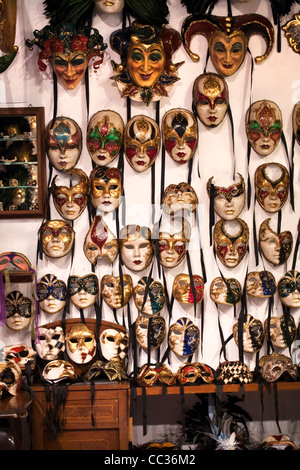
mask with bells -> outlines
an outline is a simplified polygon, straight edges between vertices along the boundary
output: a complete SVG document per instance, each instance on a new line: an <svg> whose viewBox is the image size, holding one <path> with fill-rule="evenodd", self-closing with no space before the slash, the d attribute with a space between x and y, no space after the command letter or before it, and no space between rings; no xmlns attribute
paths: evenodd
<svg viewBox="0 0 300 470"><path fill-rule="evenodd" d="M210 296L213 301L218 304L230 305L237 304L241 299L241 286L238 280L234 278L227 278L217 277L211 282L210 287Z"/></svg>
<svg viewBox="0 0 300 470"><path fill-rule="evenodd" d="M154 386L157 382L165 385L174 385L176 382L176 378L172 371L163 363L159 362L154 364L144 364L139 370L137 376L137 382L141 385L145 387Z"/></svg>
<svg viewBox="0 0 300 470"><path fill-rule="evenodd" d="M292 120L293 124L293 133L296 140L299 145L300 145L300 102L297 102L294 107L293 110Z"/></svg>
<svg viewBox="0 0 300 470"><path fill-rule="evenodd" d="M259 231L259 245L262 252L264 256L268 261L274 265L281 265L285 263L289 257L291 253L293 244L293 237L291 231L285 231L278 234L271 229L269 223L272 219L268 218L261 225Z"/></svg>
<svg viewBox="0 0 300 470"><path fill-rule="evenodd" d="M250 371L248 367L243 362L237 361L225 361L220 363L216 370L216 382L219 383L229 384L232 383L238 383L245 384L253 382L253 375Z"/></svg>
<svg viewBox="0 0 300 470"><path fill-rule="evenodd" d="M199 345L200 338L199 329L191 320L185 317L183 317L178 319L175 323L170 326L168 336L169 347L176 355L181 356L188 356L194 353L197 349Z"/></svg>
<svg viewBox="0 0 300 470"><path fill-rule="evenodd" d="M196 210L198 203L198 198L194 189L187 183L183 182L178 184L170 184L164 191L162 199L162 203L164 211L168 214L173 215L178 212L185 212L183 211L193 212Z"/></svg>
<svg viewBox="0 0 300 470"><path fill-rule="evenodd" d="M84 252L86 257L92 264L94 266L96 265L99 258L106 258L110 263L114 262L118 254L119 248L119 244L117 239L104 222L102 217L96 215L93 220L90 228L85 238L84 245Z"/></svg>
<svg viewBox="0 0 300 470"><path fill-rule="evenodd" d="M35 348L40 358L47 361L52 361L59 358L60 354L65 351L65 335L62 327L58 326L48 328L40 326L39 329L39 341L36 341Z"/></svg>
<svg viewBox="0 0 300 470"><path fill-rule="evenodd" d="M26 297L19 291L14 291L9 293L6 297L5 301L6 307L6 315L7 317L6 322L6 326L10 329L16 331L20 331L28 328L31 322L32 312L32 302L30 298Z"/></svg>
<svg viewBox="0 0 300 470"><path fill-rule="evenodd" d="M168 268L172 268L180 264L186 256L187 245L190 239L191 230L188 222L182 218L174 219L155 224L154 231L154 238L158 244L159 256L159 260L161 265Z"/></svg>
<svg viewBox="0 0 300 470"><path fill-rule="evenodd" d="M131 167L137 172L144 172L150 168L154 163L160 148L160 131L156 122L148 116L138 115L130 119L125 128L124 146L126 159Z"/></svg>
<svg viewBox="0 0 300 470"><path fill-rule="evenodd" d="M47 125L46 132L46 151L49 159L54 168L58 171L63 172L73 169L77 163L80 157L82 149L82 133L80 128L76 122L72 119L67 117L59 117L54 120L54 124L52 127L52 121Z"/></svg>
<svg viewBox="0 0 300 470"><path fill-rule="evenodd" d="M4 394L5 392L10 395L14 396L18 394L20 390L22 382L22 372L20 367L16 363L9 361L0 362L0 399Z"/></svg>
<svg viewBox="0 0 300 470"><path fill-rule="evenodd" d="M279 297L281 301L285 306L290 307L300 307L300 273L294 270L290 270L279 280L278 285L278 291Z"/></svg>
<svg viewBox="0 0 300 470"><path fill-rule="evenodd" d="M98 210L104 213L112 212L118 208L121 202L122 190L122 175L120 170L116 168L104 167L97 167L90 173L91 193L91 201L93 206Z"/></svg>
<svg viewBox="0 0 300 470"><path fill-rule="evenodd" d="M56 185L57 175L53 178L51 185L51 192L53 197L54 205L60 216L67 220L75 220L82 214L87 205L90 188L89 180L85 172L80 169L75 168L66 172L70 175L75 175L79 181L70 188L64 185L60 186Z"/></svg>
<svg viewBox="0 0 300 470"><path fill-rule="evenodd" d="M172 288L172 292L175 299L179 302L185 304L193 304L194 302L199 303L203 299L204 289L204 282L202 277L198 275L192 275L195 292L195 300L194 297L194 293L192 287L192 282L190 278L189 274L179 273L174 279Z"/></svg>
<svg viewBox="0 0 300 470"><path fill-rule="evenodd" d="M89 274L82 277L75 275L70 275L68 279L68 293L72 303L77 307L84 309L89 307L95 303L97 299L99 291L99 284L97 276L94 274Z"/></svg>
<svg viewBox="0 0 300 470"><path fill-rule="evenodd" d="M192 113L188 110L179 108L174 108L165 113L162 122L162 138L165 149L171 158L178 163L183 164L189 161L194 155L197 147L198 139L197 121Z"/></svg>
<svg viewBox="0 0 300 470"><path fill-rule="evenodd" d="M232 220L237 218L243 210L245 201L245 185L243 177L239 173L240 183L235 183L227 187L215 186L213 183L213 177L210 178L207 183L207 190L209 197L213 197L214 210L219 217L225 220Z"/></svg>
<svg viewBox="0 0 300 470"><path fill-rule="evenodd" d="M283 349L291 345L296 338L297 334L297 330L296 326L295 321L292 315L288 315L287 319L283 314L279 317L271 317L270 320L266 319L264 323L265 334L268 338L274 347L279 349Z"/></svg>
<svg viewBox="0 0 300 470"><path fill-rule="evenodd" d="M159 348L163 342L165 337L166 330L165 321L163 317L159 316L153 316L151 317L143 315L139 315L135 322L135 331L137 343L144 349L148 349L150 345L151 350Z"/></svg>
<svg viewBox="0 0 300 470"><path fill-rule="evenodd" d="M52 361L48 362L42 371L42 376L45 381L54 384L58 383L62 381L74 381L77 379L77 375L73 365L68 361L56 359Z"/></svg>
<svg viewBox="0 0 300 470"><path fill-rule="evenodd" d="M210 384L214 382L214 373L212 369L207 365L202 363L196 362L191 363L185 363L180 366L176 374L176 377L179 383L183 385L189 383L206 383Z"/></svg>
<svg viewBox="0 0 300 470"><path fill-rule="evenodd" d="M288 381L293 380L297 380L298 375L297 366L293 364L293 362L291 358L285 355L273 352L272 354L268 354L261 357L259 361L259 371L263 379L267 382L275 382L279 380L283 380L287 379Z"/></svg>
<svg viewBox="0 0 300 470"><path fill-rule="evenodd" d="M86 364L92 361L96 353L96 341L94 332L88 328L84 323L78 323L73 325L66 335L66 349L68 356L74 363L79 364Z"/></svg>
<svg viewBox="0 0 300 470"><path fill-rule="evenodd" d="M150 265L153 255L153 249L151 237L151 231L148 227L130 224L121 229L119 237L120 251L122 261L127 268L133 271L138 272L144 270Z"/></svg>
<svg viewBox="0 0 300 470"><path fill-rule="evenodd" d="M58 258L62 257L66 255L71 251L74 241L75 237L75 233L71 226L67 222L60 220L50 220L45 222L44 222L41 228L42 244L43 251L45 255L51 258Z"/></svg>
<svg viewBox="0 0 300 470"><path fill-rule="evenodd" d="M275 294L276 290L276 282L275 278L271 272L265 270L260 272L254 271L247 274L246 283L246 291L247 295L254 297L270 297Z"/></svg>
<svg viewBox="0 0 300 470"><path fill-rule="evenodd" d="M30 347L26 345L20 344L13 344L15 345L5 346L3 350L5 355L5 361L11 361L17 364L21 369L21 370L25 370L26 365L28 362L33 370L35 367L35 360L37 353Z"/></svg>
<svg viewBox="0 0 300 470"><path fill-rule="evenodd" d="M261 349L263 345L264 339L264 330L262 322L258 319L254 318L253 316L248 314L246 320L243 324L243 333L242 337L243 345L243 351L247 353L255 353ZM238 322L233 325L233 333L234 339L236 344L239 345L238 330Z"/></svg>
<svg viewBox="0 0 300 470"><path fill-rule="evenodd" d="M267 163L262 165L261 165L256 169L254 178L256 198L259 204L266 212L275 213L279 211L284 205L288 198L290 178L287 169L282 165L278 163Z"/></svg>
<svg viewBox="0 0 300 470"><path fill-rule="evenodd" d="M138 311L144 315L155 315L159 314L162 310L165 304L166 300L165 294L163 286L160 282L156 281L152 278L142 277L134 288L133 293L134 301Z"/></svg>
<svg viewBox="0 0 300 470"><path fill-rule="evenodd" d="M101 294L104 300L111 308L116 309L123 307L128 303L132 295L133 289L133 285L131 276L127 274L123 274L120 280L120 276L104 275L101 280Z"/></svg>
<svg viewBox="0 0 300 470"><path fill-rule="evenodd" d="M244 257L248 248L249 236L249 231L247 223L241 219L238 218L229 222L221 219L216 223L213 234L214 240L214 247L219 260L227 267L234 267L238 266Z"/></svg>
<svg viewBox="0 0 300 470"><path fill-rule="evenodd" d="M66 285L64 281L57 279L56 275L50 274L46 274L41 278L37 284L37 296L38 300L39 308L46 313L50 314L54 314L60 311L64 308L66 304L67 294L67 289Z"/></svg>
<svg viewBox="0 0 300 470"><path fill-rule="evenodd" d="M193 87L193 97L192 106L195 114L204 125L209 128L216 127L223 121L227 113L229 104L229 96L228 85L222 76L212 73L205 73L196 78Z"/></svg>
<svg viewBox="0 0 300 470"><path fill-rule="evenodd" d="M87 134L87 147L89 154L96 165L105 166L111 163L118 156L123 143L124 127L123 121L120 115L114 111L110 110L103 110L94 114L88 123Z"/></svg>
<svg viewBox="0 0 300 470"><path fill-rule="evenodd" d="M104 358L109 361L116 361L123 362L127 356L129 344L129 338L127 333L111 328L106 328L108 329L104 329L100 335L99 342L100 342L101 352Z"/></svg>
<svg viewBox="0 0 300 470"><path fill-rule="evenodd" d="M95 8L101 13L109 14L114 13L118 13L122 11L124 7L124 0L94 0L95 2Z"/></svg>

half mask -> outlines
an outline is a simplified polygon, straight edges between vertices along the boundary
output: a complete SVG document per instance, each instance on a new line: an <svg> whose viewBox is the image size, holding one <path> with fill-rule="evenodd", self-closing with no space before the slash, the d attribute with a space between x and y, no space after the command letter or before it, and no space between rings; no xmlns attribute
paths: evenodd
<svg viewBox="0 0 300 470"><path fill-rule="evenodd" d="M151 237L151 231L148 227L130 224L124 227L120 230L119 241L122 261L126 267L132 271L137 272L144 270L150 265L153 255L153 249Z"/></svg>
<svg viewBox="0 0 300 470"><path fill-rule="evenodd" d="M293 237L291 231L285 231L278 234L271 229L269 224L271 219L267 218L261 225L259 231L259 245L262 252L264 256L268 261L274 265L281 265L286 262L290 255L292 250L293 242Z"/></svg>
<svg viewBox="0 0 300 470"><path fill-rule="evenodd" d="M57 171L64 172L73 169L76 165L80 157L82 150L82 133L80 128L76 122L72 119L67 117L59 117L55 119L53 126L51 121L46 128L46 149L47 155L52 165Z"/></svg>
<svg viewBox="0 0 300 470"><path fill-rule="evenodd" d="M127 333L111 328L106 328L108 329L104 329L100 335L99 342L100 342L101 352L104 358L109 361L117 361L122 362L127 356L129 344L129 338Z"/></svg>
<svg viewBox="0 0 300 470"><path fill-rule="evenodd" d="M292 119L293 127L293 133L296 140L299 145L300 145L300 102L296 103L293 109Z"/></svg>
<svg viewBox="0 0 300 470"><path fill-rule="evenodd" d="M71 251L74 241L75 237L75 233L71 226L67 222L60 220L48 220L42 224L41 230L42 244L43 251L45 255L51 258L58 258L62 257L66 255Z"/></svg>
<svg viewBox="0 0 300 470"><path fill-rule="evenodd" d="M124 0L94 0L95 2L95 8L101 13L109 14L114 13L118 13L122 11L124 7Z"/></svg>
<svg viewBox="0 0 300 470"><path fill-rule="evenodd" d="M210 287L210 297L215 303L219 304L230 305L237 304L241 299L241 290L242 292L241 286L238 280L234 278L227 278L217 277L211 282Z"/></svg>
<svg viewBox="0 0 300 470"><path fill-rule="evenodd" d="M162 362L159 362L154 364L144 364L139 370L137 376L137 382L141 385L145 387L153 386L158 383L166 385L174 385L176 382L176 378L172 371Z"/></svg>
<svg viewBox="0 0 300 470"><path fill-rule="evenodd" d="M84 243L84 253L87 258L92 264L94 267L97 263L98 259L104 258L111 263L113 263L118 255L119 245L117 238L115 236L104 222L102 216L96 215L93 219L91 226L85 238Z"/></svg>
<svg viewBox="0 0 300 470"><path fill-rule="evenodd" d="M94 381L100 377L104 374L105 378L111 381L117 380L119 381L124 380L128 380L128 376L123 369L122 364L117 361L112 360L108 362L98 360L93 363L85 375L85 378L90 381Z"/></svg>
<svg viewBox="0 0 300 470"><path fill-rule="evenodd" d="M78 323L73 325L66 335L66 349L68 356L74 363L79 364L86 364L92 361L96 353L96 341L94 332L88 328L84 323Z"/></svg>
<svg viewBox="0 0 300 470"><path fill-rule="evenodd" d="M180 366L176 374L176 378L180 384L184 385L188 383L208 383L210 384L214 382L214 373L212 369L208 365L198 362L194 362L192 363L185 363Z"/></svg>
<svg viewBox="0 0 300 470"><path fill-rule="evenodd" d="M168 268L172 268L180 264L186 256L187 245L190 239L191 230L188 222L182 218L176 218L174 219L170 219L161 223L156 223L153 230L154 234L155 242L158 243L159 259L161 265Z"/></svg>
<svg viewBox="0 0 300 470"><path fill-rule="evenodd" d="M198 203L198 198L195 191L190 184L183 182L178 184L171 184L165 189L163 194L162 201L163 210L168 214L173 215L178 212L182 212L187 211L188 213L196 210Z"/></svg>
<svg viewBox="0 0 300 470"><path fill-rule="evenodd" d="M247 137L250 144L254 151L259 155L263 157L270 155L276 148L280 140L282 133L282 115L278 105L271 101L267 100L261 100L253 103L247 113L245 122Z"/></svg>
<svg viewBox="0 0 300 470"><path fill-rule="evenodd" d="M104 167L97 167L90 173L91 195L91 201L93 206L100 211L104 213L112 212L118 208L121 202L122 190L122 175L120 169L103 166Z"/></svg>
<svg viewBox="0 0 300 470"><path fill-rule="evenodd" d="M6 310L6 326L10 329L16 331L20 331L25 329L29 327L31 321L33 310L32 300L28 297L23 296L23 294L19 291L13 291L8 293L5 300Z"/></svg>
<svg viewBox="0 0 300 470"><path fill-rule="evenodd" d="M253 382L253 375L250 371L246 364L240 361L225 361L220 363L216 370L216 382L219 383L229 384L232 383L238 383L245 384Z"/></svg>
<svg viewBox="0 0 300 470"><path fill-rule="evenodd" d="M162 122L162 136L163 144L169 156L177 163L183 164L189 161L194 155L196 151L198 140L198 135L197 122L193 114L189 110L178 108L174 108L165 113Z"/></svg>
<svg viewBox="0 0 300 470"><path fill-rule="evenodd" d="M0 399L4 394L3 392L9 393L7 394L14 396L18 394L20 390L22 382L22 372L20 367L16 363L9 361L0 362Z"/></svg>
<svg viewBox="0 0 300 470"><path fill-rule="evenodd" d="M270 297L275 294L276 290L276 281L274 276L271 272L267 271L262 271L258 272L254 271L247 274L246 283L246 291L247 295L254 297L259 297L263 298L266 297Z"/></svg>
<svg viewBox="0 0 300 470"><path fill-rule="evenodd" d="M95 303L98 297L99 291L99 284L97 276L94 274L89 274L82 277L75 275L70 275L68 279L68 293L71 301L76 307L84 309L89 307Z"/></svg>
<svg viewBox="0 0 300 470"><path fill-rule="evenodd" d="M32 265L29 260L24 254L17 252L4 252L0 254L0 271L8 270L9 272L12 271L32 271L33 269Z"/></svg>
<svg viewBox="0 0 300 470"><path fill-rule="evenodd" d="M66 285L64 281L57 279L56 275L50 274L46 274L38 281L37 286L37 295L39 307L41 310L49 314L54 314L60 311L64 308L66 304L67 294L67 289Z"/></svg>
<svg viewBox="0 0 300 470"><path fill-rule="evenodd" d="M213 184L213 177L210 178L207 183L207 192L210 198L213 198L214 210L219 217L225 220L232 220L237 218L243 210L245 202L245 185L243 177L239 173L240 182L232 184L228 187L217 186Z"/></svg>
<svg viewBox="0 0 300 470"><path fill-rule="evenodd" d="M271 354L262 356L259 361L259 371L263 379L267 382L275 382L279 380L285 380L289 381L292 380L297 380L298 375L297 366L293 364L292 359L286 355L280 354L274 352Z"/></svg>
<svg viewBox="0 0 300 470"><path fill-rule="evenodd" d="M39 329L39 341L36 341L35 348L40 358L47 361L52 361L59 358L60 354L65 351L65 335L62 327L58 326L48 328L40 326Z"/></svg>
<svg viewBox="0 0 300 470"><path fill-rule="evenodd" d="M262 322L258 319L247 313L247 318L243 325L243 333L242 337L243 345L243 351L247 353L256 353L262 348L265 336ZM239 345L238 328L239 327L238 322L233 325L233 333L234 339L236 344Z"/></svg>
<svg viewBox="0 0 300 470"><path fill-rule="evenodd" d="M230 221L220 219L215 225L213 234L215 251L220 261L229 268L238 266L247 252L249 239L249 231L247 223L241 219L237 218L237 219Z"/></svg>
<svg viewBox="0 0 300 470"><path fill-rule="evenodd" d="M262 165L261 165L256 169L254 178L255 184L255 190L256 198L260 206L266 211L272 213L278 212L284 205L288 198L290 178L287 169L282 165L278 163L267 163Z"/></svg>
<svg viewBox="0 0 300 470"><path fill-rule="evenodd" d="M33 368L34 370L36 363L35 361L37 353L29 346L22 344L13 344L15 345L5 346L4 348L5 360L15 363L19 366L21 370L25 370L26 364L30 364L32 370Z"/></svg>
<svg viewBox="0 0 300 470"><path fill-rule="evenodd" d="M151 317L143 315L139 315L135 322L135 331L137 343L144 349L148 349L150 344L150 349L156 349L160 347L163 342L165 338L166 331L166 327L164 318L160 316L153 316Z"/></svg>
<svg viewBox="0 0 300 470"><path fill-rule="evenodd" d="M177 320L174 324L170 325L168 336L168 341L170 349L178 356L188 356L194 353L197 349L199 345L200 339L200 334L199 329L189 318L183 317Z"/></svg>
<svg viewBox="0 0 300 470"><path fill-rule="evenodd" d="M264 438L260 443L260 449L263 450L298 450L297 446L295 444L292 440L289 435L285 434L278 434L274 435L270 435Z"/></svg>
<svg viewBox="0 0 300 470"><path fill-rule="evenodd" d="M75 175L78 181L77 183L70 187L63 185L57 185L56 182L58 175L53 178L50 189L53 197L54 205L60 216L67 220L75 220L82 214L87 205L89 192L90 192L90 184L87 175L80 169L77 168L66 171L70 176Z"/></svg>
<svg viewBox="0 0 300 470"><path fill-rule="evenodd" d="M272 317L268 320L267 318L264 323L265 334L275 348L283 349L291 345L296 338L297 334L297 330L296 326L295 321L292 315L288 315L287 320L283 314L279 317Z"/></svg>
<svg viewBox="0 0 300 470"><path fill-rule="evenodd" d="M193 96L192 105L195 115L197 115L200 121L207 127L217 127L224 119L227 113L229 104L229 95L228 86L224 78L220 75L212 73L205 73L196 78L193 87Z"/></svg>
<svg viewBox="0 0 300 470"><path fill-rule="evenodd" d="M152 278L142 277L134 288L133 293L134 301L138 311L144 315L156 315L160 313L164 307L166 300L165 294L163 286L160 282L156 281Z"/></svg>
<svg viewBox="0 0 300 470"><path fill-rule="evenodd" d="M122 277L118 276L108 275L104 275L101 280L101 294L104 300L111 308L116 309L123 307L128 303L132 295L133 289L133 284L131 276L127 274L123 274Z"/></svg>
<svg viewBox="0 0 300 470"><path fill-rule="evenodd" d="M74 381L77 379L77 375L73 365L68 361L56 359L52 361L48 362L42 371L42 376L45 381L54 384L58 383L62 381Z"/></svg>
<svg viewBox="0 0 300 470"><path fill-rule="evenodd" d="M290 270L279 280L278 285L278 291L279 297L281 301L285 306L290 307L300 307L300 273L294 270Z"/></svg>
<svg viewBox="0 0 300 470"><path fill-rule="evenodd" d="M203 278L199 275L192 275L192 277L195 293L195 299L194 298L194 294L191 280L189 274L179 273L174 279L172 288L172 292L175 299L179 302L185 304L193 304L195 300L198 303L202 301L204 293L204 283Z"/></svg>

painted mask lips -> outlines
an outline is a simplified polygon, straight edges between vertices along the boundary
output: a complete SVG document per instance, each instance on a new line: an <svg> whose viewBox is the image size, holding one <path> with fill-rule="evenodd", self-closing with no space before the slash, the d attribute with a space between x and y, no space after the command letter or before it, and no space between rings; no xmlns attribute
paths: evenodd
<svg viewBox="0 0 300 470"><path fill-rule="evenodd" d="M217 117L215 116L210 116L209 115L208 120L213 123L217 120Z"/></svg>
<svg viewBox="0 0 300 470"><path fill-rule="evenodd" d="M140 166L144 166L145 164L146 163L142 160L140 160L135 163Z"/></svg>
<svg viewBox="0 0 300 470"><path fill-rule="evenodd" d="M139 265L143 262L140 260L136 260L135 259L134 264L138 266Z"/></svg>
<svg viewBox="0 0 300 470"><path fill-rule="evenodd" d="M178 158L183 159L186 157L186 153L184 152L179 152L176 154Z"/></svg>
<svg viewBox="0 0 300 470"><path fill-rule="evenodd" d="M67 166L67 162L65 161L60 161L59 164L59 166L64 168L65 167Z"/></svg>
<svg viewBox="0 0 300 470"><path fill-rule="evenodd" d="M261 148L265 150L267 150L271 147L267 144L263 144L262 146L261 144Z"/></svg>
<svg viewBox="0 0 300 470"><path fill-rule="evenodd" d="M98 155L97 158L98 160L102 161L106 159L106 156L104 155Z"/></svg>
<svg viewBox="0 0 300 470"><path fill-rule="evenodd" d="M148 74L140 74L141 79L145 81L149 80L151 78L152 74L152 73Z"/></svg>
<svg viewBox="0 0 300 470"><path fill-rule="evenodd" d="M222 65L225 69L229 69L230 70L233 66L233 64L228 64L222 63Z"/></svg>

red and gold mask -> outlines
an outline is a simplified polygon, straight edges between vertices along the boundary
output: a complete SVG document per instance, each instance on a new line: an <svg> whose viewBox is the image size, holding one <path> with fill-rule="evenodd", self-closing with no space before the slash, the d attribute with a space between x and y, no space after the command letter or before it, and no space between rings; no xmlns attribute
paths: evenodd
<svg viewBox="0 0 300 470"><path fill-rule="evenodd" d="M163 208L165 212L171 215L175 214L177 212L182 212L186 211L189 212L193 212L196 210L198 202L198 198L194 189L187 183L183 182L178 184L170 184L165 190L163 194L162 201Z"/></svg>
<svg viewBox="0 0 300 470"><path fill-rule="evenodd" d="M287 169L282 165L278 163L265 163L267 164L260 165L255 172L255 178L254 176L256 198L260 206L267 212L274 213L279 211L284 205L288 198L290 178Z"/></svg>
<svg viewBox="0 0 300 470"><path fill-rule="evenodd" d="M249 142L256 153L263 157L270 155L276 148L280 140L282 133L282 115L278 105L271 101L267 100L260 100L252 104L249 111L246 114L246 131Z"/></svg>
<svg viewBox="0 0 300 470"><path fill-rule="evenodd" d="M153 164L158 154L160 147L160 131L156 122L147 116L137 115L132 118L127 124L125 130L125 138L124 142L125 150L125 154L128 162L133 169L138 172L144 172Z"/></svg>
<svg viewBox="0 0 300 470"><path fill-rule="evenodd" d="M50 220L43 223L41 230L43 252L51 258L59 258L66 255L71 251L74 241L75 237L75 233L71 226L67 222L60 220Z"/></svg>
<svg viewBox="0 0 300 470"><path fill-rule="evenodd" d="M66 172L70 175L75 175L79 181L70 188L64 185L60 186L56 185L57 175L53 178L51 185L51 190L55 207L61 217L67 220L75 220L82 214L87 205L90 186L88 177L83 170L75 168Z"/></svg>
<svg viewBox="0 0 300 470"><path fill-rule="evenodd" d="M179 302L185 304L194 304L194 294L192 286L192 282L190 278L189 274L179 273L175 278L173 282L172 292L175 299ZM204 282L202 277L198 275L192 275L195 292L195 299L196 303L200 303L203 298L204 290Z"/></svg>
<svg viewBox="0 0 300 470"><path fill-rule="evenodd" d="M219 220L216 224L214 230L214 248L219 259L226 267L235 267L239 265L247 252L249 239L249 228L245 221L238 218L236 220L230 221Z"/></svg>
<svg viewBox="0 0 300 470"><path fill-rule="evenodd" d="M162 135L164 147L171 158L176 162L182 164L188 162L194 155L197 147L198 139L196 119L192 113L186 109L176 108L168 111L164 116L162 122Z"/></svg>
<svg viewBox="0 0 300 470"><path fill-rule="evenodd" d="M193 108L198 117L203 124L208 127L216 127L222 122L226 115L229 103L229 95L227 83L222 76L212 73L206 73L201 75L195 80L193 88Z"/></svg>
<svg viewBox="0 0 300 470"><path fill-rule="evenodd" d="M91 195L91 201L94 207L105 213L111 212L118 208L121 202L122 190L122 178L121 171L116 168L103 166L97 167L90 173Z"/></svg>
<svg viewBox="0 0 300 470"><path fill-rule="evenodd" d="M88 260L95 266L99 258L105 258L111 263L113 263L117 256L119 248L119 244L117 238L113 234L108 227L103 221L102 217L96 215L93 220L90 228L85 238L84 245L84 252Z"/></svg>
<svg viewBox="0 0 300 470"><path fill-rule="evenodd" d="M215 186L213 183L213 176L208 180L207 187L208 196L213 197L214 205L214 209L217 214L221 218L227 220L232 220L238 217L242 211L244 206L245 200L245 185L243 177L239 174L240 179L240 183L235 183L227 187Z"/></svg>
<svg viewBox="0 0 300 470"><path fill-rule="evenodd" d="M190 238L190 227L187 222L182 219L177 219L173 220L170 220L170 224L167 223L160 226L156 225L155 228L155 233L156 243L158 243L159 255L160 264L165 267L171 268L180 264L183 260L186 254L187 245Z"/></svg>

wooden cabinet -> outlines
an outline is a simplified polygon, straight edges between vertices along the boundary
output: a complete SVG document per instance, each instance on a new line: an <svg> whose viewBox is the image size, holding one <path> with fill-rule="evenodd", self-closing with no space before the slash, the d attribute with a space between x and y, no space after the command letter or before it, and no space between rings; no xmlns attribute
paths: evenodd
<svg viewBox="0 0 300 470"><path fill-rule="evenodd" d="M33 400L33 450L128 450L129 395L129 384L125 382L112 382L104 383L99 381L95 383L95 391L93 405L94 427L91 418L92 405L91 398L91 388L89 384L69 385L64 408L64 423L62 428L55 438L53 434L47 430L45 423L45 412L47 408L46 394L43 386L34 386L33 390L38 400Z"/></svg>

